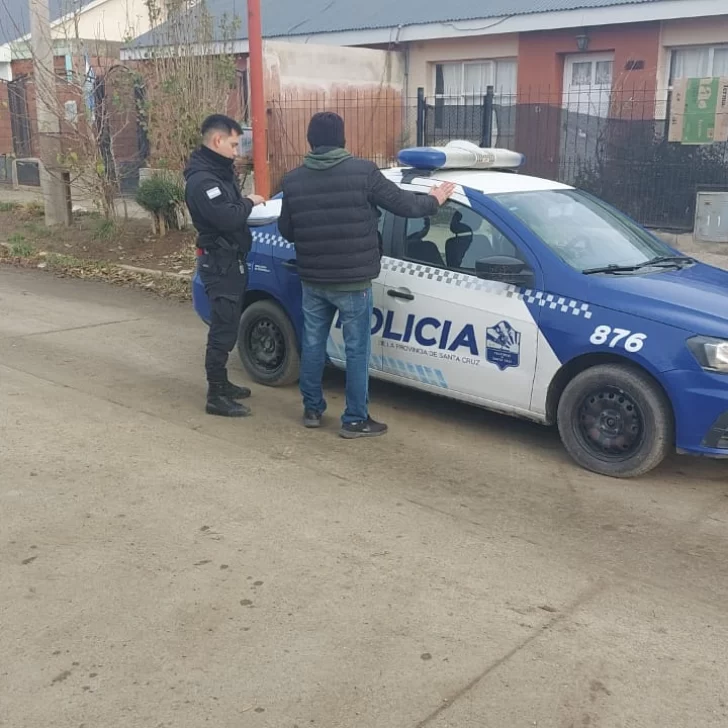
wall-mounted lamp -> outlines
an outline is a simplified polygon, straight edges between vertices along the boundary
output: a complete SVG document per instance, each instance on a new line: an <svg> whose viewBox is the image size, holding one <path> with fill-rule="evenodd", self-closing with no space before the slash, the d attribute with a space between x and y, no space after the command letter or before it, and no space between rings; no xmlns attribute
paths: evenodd
<svg viewBox="0 0 728 728"><path fill-rule="evenodd" d="M586 32L582 32L576 36L577 49L581 52L586 52L588 49L590 40Z"/></svg>

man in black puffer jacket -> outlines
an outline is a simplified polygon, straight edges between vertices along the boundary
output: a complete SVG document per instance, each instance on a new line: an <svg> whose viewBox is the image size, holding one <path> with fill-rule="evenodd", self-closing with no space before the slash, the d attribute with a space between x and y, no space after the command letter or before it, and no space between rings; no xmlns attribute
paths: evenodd
<svg viewBox="0 0 728 728"><path fill-rule="evenodd" d="M295 246L298 271L303 284L304 329L300 381L304 407L304 425L319 428L326 406L322 386L327 340L336 312L340 313L346 352L346 406L339 435L345 438L371 437L384 434L388 427L371 419L368 410L368 369L371 350L372 282L380 274L381 242L378 230L378 206L398 216L410 218L433 216L455 190L450 183L434 188L427 196L401 190L381 173L373 163L353 157L345 149L344 123L340 116L326 112L314 115L309 125L308 140L312 151L301 166L287 175L283 182L283 197L279 228L281 234Z"/></svg>

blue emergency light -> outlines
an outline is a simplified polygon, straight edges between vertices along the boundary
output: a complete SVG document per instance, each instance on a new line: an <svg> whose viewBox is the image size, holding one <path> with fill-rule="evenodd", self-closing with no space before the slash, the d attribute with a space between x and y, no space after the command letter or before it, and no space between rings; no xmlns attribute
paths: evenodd
<svg viewBox="0 0 728 728"><path fill-rule="evenodd" d="M432 171L442 169L479 170L516 169L525 164L525 155L505 149L493 148L482 148L471 142L463 140L449 142L445 147L415 147L402 150L398 155L398 161L403 165L414 169Z"/></svg>

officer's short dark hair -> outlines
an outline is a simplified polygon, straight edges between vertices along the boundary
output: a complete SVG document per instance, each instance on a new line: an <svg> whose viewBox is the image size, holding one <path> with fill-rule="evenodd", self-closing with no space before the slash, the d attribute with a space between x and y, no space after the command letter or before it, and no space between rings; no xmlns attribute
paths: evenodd
<svg viewBox="0 0 728 728"><path fill-rule="evenodd" d="M308 129L307 137L312 150L321 147L329 147L344 148L346 144L345 135L345 126L342 117L335 113L331 112L321 112L316 114L311 118Z"/></svg>
<svg viewBox="0 0 728 728"><path fill-rule="evenodd" d="M243 131L239 123L227 116L222 114L214 114L207 117L203 122L200 130L203 140L211 132L215 131L225 133L229 135L235 134L242 135Z"/></svg>

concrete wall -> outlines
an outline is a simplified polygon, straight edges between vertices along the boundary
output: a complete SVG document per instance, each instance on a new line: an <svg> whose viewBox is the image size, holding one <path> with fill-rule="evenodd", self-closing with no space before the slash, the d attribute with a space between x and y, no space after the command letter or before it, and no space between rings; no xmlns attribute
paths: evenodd
<svg viewBox="0 0 728 728"><path fill-rule="evenodd" d="M332 94L367 88L384 86L402 91L404 83L404 57L398 53L368 49L266 41L264 51L269 94L278 91L283 94L322 93Z"/></svg>
<svg viewBox="0 0 728 728"><path fill-rule="evenodd" d="M434 64L444 62L517 58L519 50L518 34L475 37L468 37L417 42L410 44L409 51L408 87L406 93L409 98L415 98L418 88L423 87L427 96L432 96L435 91L435 77Z"/></svg>
<svg viewBox="0 0 728 728"><path fill-rule="evenodd" d="M275 190L284 173L299 164L309 149L306 138L308 122L314 113L327 110L339 113L345 120L347 131L347 145L352 153L375 160L383 166L393 161L405 131L406 111L404 107L404 57L399 53L370 49L271 42L265 42L265 86L269 112L268 148L271 166L272 182Z"/></svg>

